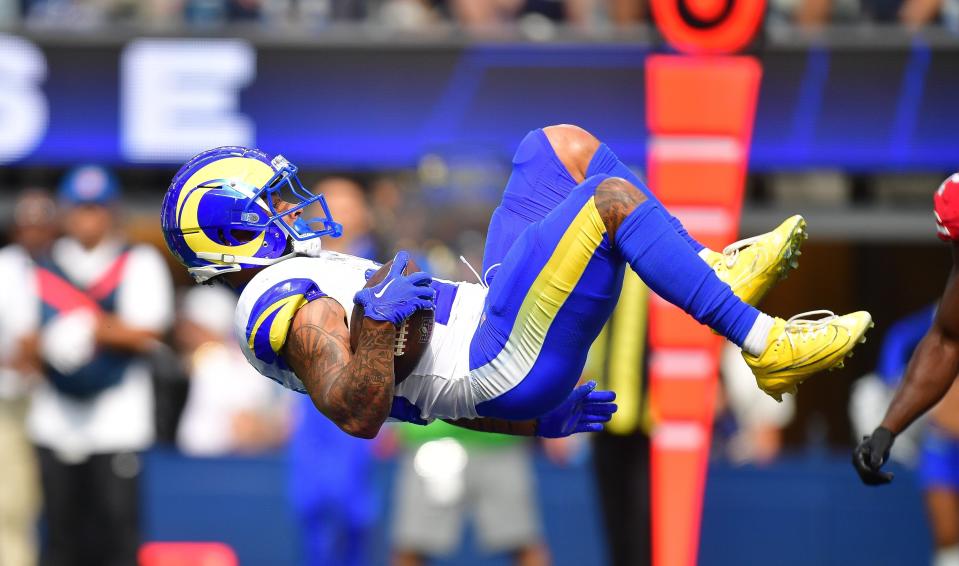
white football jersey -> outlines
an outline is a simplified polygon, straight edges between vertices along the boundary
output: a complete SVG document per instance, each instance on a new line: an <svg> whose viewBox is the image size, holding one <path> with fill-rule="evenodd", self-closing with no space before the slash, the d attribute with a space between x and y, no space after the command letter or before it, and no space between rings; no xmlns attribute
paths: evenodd
<svg viewBox="0 0 959 566"><path fill-rule="evenodd" d="M353 256L323 250L317 257L292 258L267 267L254 277L241 293L234 318L234 331L246 358L260 373L293 390L305 393L305 387L279 354L284 344L295 312L311 300L324 296L336 300L344 309L349 323L354 305L353 296L366 284L365 271L379 267L374 262ZM394 391L394 396L404 398L415 405L423 419L446 418L477 418L469 376L469 346L482 314L486 291L482 285L433 279L437 294L436 318L431 341L415 369Z"/></svg>

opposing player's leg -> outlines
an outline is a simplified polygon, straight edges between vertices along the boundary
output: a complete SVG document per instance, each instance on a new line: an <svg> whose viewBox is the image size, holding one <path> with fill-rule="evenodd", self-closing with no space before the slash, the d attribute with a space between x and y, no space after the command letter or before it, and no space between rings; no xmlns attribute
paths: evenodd
<svg viewBox="0 0 959 566"><path fill-rule="evenodd" d="M616 156L609 147L584 129L570 125L556 125L532 131L521 142L513 158L513 170L499 206L494 212L489 228L483 263L484 280L490 283L509 249L528 225L542 219L568 196L575 186L589 176L604 174L626 178L650 199L658 203L656 196ZM732 287L734 293L748 303L756 304L790 268L796 268L800 245L805 238L805 221L799 216L793 216L772 232L733 244L720 254L705 248L687 232L680 221L661 208L673 228L714 270L720 278Z"/></svg>
<svg viewBox="0 0 959 566"><path fill-rule="evenodd" d="M470 356L471 379L478 412L484 416L517 419L536 417L557 405L575 384L584 366L586 353L609 316L619 293L625 261L655 292L742 347L762 389L778 397L815 372L840 364L872 322L867 312L815 321L773 319L740 300L675 230L657 204L626 180L599 175L587 179L544 219L527 227L507 254L489 292L485 317L472 340Z"/></svg>

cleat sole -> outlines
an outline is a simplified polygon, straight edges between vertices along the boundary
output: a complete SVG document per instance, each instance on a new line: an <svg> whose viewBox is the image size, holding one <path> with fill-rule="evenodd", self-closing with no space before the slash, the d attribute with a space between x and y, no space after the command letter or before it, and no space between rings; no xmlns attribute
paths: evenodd
<svg viewBox="0 0 959 566"><path fill-rule="evenodd" d="M783 280L788 276L788 272L793 269L798 269L798 258L802 253L800 248L802 244L808 237L806 230L806 221L800 218L789 237L789 244L784 251L782 258L778 267L778 279Z"/></svg>

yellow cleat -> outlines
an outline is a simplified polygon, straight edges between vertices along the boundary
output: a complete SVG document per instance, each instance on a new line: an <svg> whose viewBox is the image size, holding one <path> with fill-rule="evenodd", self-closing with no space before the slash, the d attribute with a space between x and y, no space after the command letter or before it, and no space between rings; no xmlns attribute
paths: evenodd
<svg viewBox="0 0 959 566"><path fill-rule="evenodd" d="M845 357L850 356L856 344L865 342L865 332L874 325L869 312L861 311L841 316L836 315L829 311L814 311L794 316L788 320L776 318L763 353L755 357L743 351L743 357L756 376L758 387L780 402L784 393L796 393L798 385L811 375L824 370L830 370L843 367ZM812 315L827 315L817 320L801 318Z"/></svg>
<svg viewBox="0 0 959 566"><path fill-rule="evenodd" d="M719 278L730 286L735 294L745 302L754 305L758 304L776 282L785 277L790 269L798 268L798 258L803 241L808 238L806 231L806 223L802 216L794 214L773 231L736 242L726 247L722 253L708 251L705 260L714 270Z"/></svg>

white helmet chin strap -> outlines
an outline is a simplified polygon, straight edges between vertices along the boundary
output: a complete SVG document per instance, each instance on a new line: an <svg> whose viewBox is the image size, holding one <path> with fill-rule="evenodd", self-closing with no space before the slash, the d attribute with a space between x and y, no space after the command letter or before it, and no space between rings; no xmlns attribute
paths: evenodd
<svg viewBox="0 0 959 566"><path fill-rule="evenodd" d="M261 258L245 256L238 256L231 254L207 252L197 252L196 256L201 259L219 262L219 264L188 268L188 271L197 283L201 283L215 276L241 270L241 264L267 266L298 256L318 257L322 247L319 237L303 241L293 240L292 246L293 252L274 258Z"/></svg>
<svg viewBox="0 0 959 566"><path fill-rule="evenodd" d="M322 249L322 237L316 237L306 240L298 240L294 239L292 245L293 252L296 254L309 257L318 257Z"/></svg>
<svg viewBox="0 0 959 566"><path fill-rule="evenodd" d="M198 267L192 267L188 268L188 271L196 283L203 283L216 276L227 273L239 271L242 268L237 264L231 265L210 265Z"/></svg>

